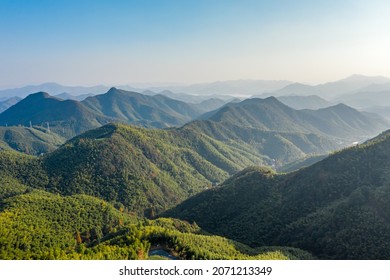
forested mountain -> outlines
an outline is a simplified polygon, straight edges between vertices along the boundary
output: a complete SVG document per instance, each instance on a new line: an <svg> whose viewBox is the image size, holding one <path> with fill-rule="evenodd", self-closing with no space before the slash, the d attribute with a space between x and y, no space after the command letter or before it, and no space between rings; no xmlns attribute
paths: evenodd
<svg viewBox="0 0 390 280"><path fill-rule="evenodd" d="M77 135L87 130L92 129L113 121L149 127L156 127L160 128L174 126L179 126L185 124L209 109L218 107L219 101L206 101L200 104L189 104L160 95L150 96L144 95L134 92L130 92L113 88L106 93L101 95L93 96L87 98L81 102L74 100L63 100L42 92L35 93L30 95L15 105L0 114L0 126L39 126L51 129L54 132L68 139Z"/></svg>
<svg viewBox="0 0 390 280"><path fill-rule="evenodd" d="M230 145L247 147L267 157L269 166L275 163L276 167L303 158L310 154L325 154L333 150L350 145L354 142L366 139L388 128L387 122L382 119L378 120L376 116L369 116L342 104L318 110L295 110L283 104L274 97L263 99L256 98L245 100L239 103L230 103L220 109L204 114L199 121L193 122L185 126Z"/></svg>
<svg viewBox="0 0 390 280"><path fill-rule="evenodd" d="M388 218L390 214L390 172L390 130L376 138L363 144L338 152L311 166L294 173L279 175L268 169L260 168L248 168L229 179L220 187L206 191L187 200L173 210L167 212L166 215L195 222L207 231L240 241L253 246L270 245L294 246L312 252L315 256L326 259L390 259L390 224Z"/></svg>
<svg viewBox="0 0 390 280"><path fill-rule="evenodd" d="M321 120L319 121L312 122L315 128L328 135L332 135L340 138L349 139L354 139L358 140L367 139L374 136L380 132L389 128L390 126L388 121L378 115L360 112L344 104L340 103L340 104L317 110L304 110L303 112Z"/></svg>
<svg viewBox="0 0 390 280"><path fill-rule="evenodd" d="M28 162L11 160L7 157L3 157L2 168L17 178L23 178L25 184L32 187L37 187L35 178L29 180L30 176L18 171L28 169L33 173L44 176L39 180L39 186L47 190L67 195L81 193L97 196L106 200L120 202L128 209L140 215L152 216L156 213L171 207L196 193L211 187L213 182L221 182L248 165L262 164L262 157L244 149L231 147L209 137L187 129L156 130L139 128L130 126L110 124L94 130L89 131L71 140L55 151L39 158L31 158ZM14 154L17 159L22 156Z"/></svg>
<svg viewBox="0 0 390 280"><path fill-rule="evenodd" d="M311 258L307 253L284 246L306 250L321 258L390 258L390 254L377 251L390 252L390 241L387 202L389 177L390 131L364 144L334 154L315 164L295 172L281 175L262 166L268 165L276 169L290 163L284 170L304 166L320 160L312 155L324 154L366 138L387 128L389 123L375 115L361 112L341 104L317 110L295 110L273 97L248 99L237 103L229 103L190 122L206 110L206 104L199 107L159 95L149 96L112 88L107 93L87 98L82 102L58 99L42 92L30 95L0 115L0 124L9 126L0 128L0 222L6 226L0 230L0 255L4 258L94 258L145 259L152 244L164 244L182 258L208 259ZM235 241L207 235L198 226L175 220L148 221L167 210L166 215L196 222L206 231L227 237ZM112 121L159 127L164 129L145 128L117 123L107 123ZM79 135L56 147L77 133ZM17 150L37 157L15 152L10 149ZM168 128L186 123L183 127ZM267 249L262 246L278 246ZM64 215L59 218L60 208ZM27 234L34 225L36 229Z"/></svg>
<svg viewBox="0 0 390 280"><path fill-rule="evenodd" d="M202 118L212 121L222 123L230 123L238 126L255 128L267 131L309 133L314 133L322 135L344 138L355 138L368 135L372 136L387 128L388 124L386 120L380 122L376 119L363 114L356 110L343 104L339 104L334 106L317 110L295 110L285 105L272 96L265 99L253 98L255 99L247 99L239 103L231 103L216 111L208 113Z"/></svg>
<svg viewBox="0 0 390 280"><path fill-rule="evenodd" d="M34 155L38 155L49 152L53 151L65 142L65 138L62 137L41 127L18 127L14 126L12 127L0 127L0 148L7 149L13 149L27 154Z"/></svg>
<svg viewBox="0 0 390 280"><path fill-rule="evenodd" d="M295 110L285 105L273 97L263 99L255 98L236 103L230 103L217 110L202 115L198 121L194 121L177 130L193 136L195 140L206 135L210 141L218 140L214 146L224 146L242 155L252 154L256 158L255 162L278 167L314 154L325 154L331 151L368 138L388 127L387 122L379 117L362 113L342 104L318 110ZM91 97L82 102L71 100L60 100L45 93L32 94L0 115L0 125L32 125L44 132L54 132L62 136L49 141L54 134L40 134L41 142L54 142L50 147L33 149L40 144L30 137L24 137L18 140L14 137L9 137L9 147L32 154L50 151L61 142L61 137L69 138L86 130L100 126L113 120L145 126L162 127L176 125L186 122L197 116L201 110L193 105L174 100L160 95L148 96L133 92L129 92L113 88L105 94ZM242 168L246 166L239 163L235 168L221 168L229 173L238 166ZM11 131L7 136L17 135ZM212 157L204 154L204 158ZM26 147L21 147L24 142Z"/></svg>
<svg viewBox="0 0 390 280"><path fill-rule="evenodd" d="M130 124L136 124L148 127L165 127L182 125L187 122L198 116L205 111L199 109L184 102L172 99L162 95L149 96L138 93L111 88L108 92L104 94L86 98L82 103L84 105L89 108L106 116L114 118Z"/></svg>
<svg viewBox="0 0 390 280"><path fill-rule="evenodd" d="M103 200L83 194L72 194L64 196L42 190L50 179L42 168L43 163L33 157L10 151L0 151L0 259L148 259L149 252L154 248L163 249L181 259L312 259L312 255L299 249L283 247L270 247L252 248L238 242L206 233L196 225L172 219L159 219L152 221L137 217L119 202L109 203Z"/></svg>
<svg viewBox="0 0 390 280"><path fill-rule="evenodd" d="M110 118L93 111L77 101L71 100L61 100L51 96L48 93L41 92L30 95L5 111L0 114L0 125L3 126L19 125L26 126L30 126L30 121L33 126L37 125L47 127L48 123L51 130L67 138L72 137L91 128L98 127L115 119Z"/></svg>
<svg viewBox="0 0 390 280"><path fill-rule="evenodd" d="M30 188L9 177L0 176L0 224L0 259L133 259L156 259L147 255L154 248L167 250L178 259L304 259L313 258L310 254L299 249L276 247L251 248L243 244L217 236L207 235L197 226L173 219L160 219L153 221L138 218L128 213L119 206L115 208L110 204L102 200L86 195L61 196Z"/></svg>

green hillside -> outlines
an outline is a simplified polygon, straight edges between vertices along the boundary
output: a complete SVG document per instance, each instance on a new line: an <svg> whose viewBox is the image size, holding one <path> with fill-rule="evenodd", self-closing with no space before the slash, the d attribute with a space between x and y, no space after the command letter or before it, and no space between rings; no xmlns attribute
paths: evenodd
<svg viewBox="0 0 390 280"><path fill-rule="evenodd" d="M259 129L265 131L269 131L289 133L313 133L324 136L345 139L354 139L371 135L373 136L385 129L390 125L386 120L382 119L381 121L377 118L371 117L343 104L317 110L295 110L283 104L274 97L269 97L265 99L254 98L252 99L247 99L239 103L229 103L222 108L204 115L199 119L205 119L219 123L227 123L242 127L247 127Z"/></svg>
<svg viewBox="0 0 390 280"><path fill-rule="evenodd" d="M218 140L229 146L247 150L255 154L262 155L265 159L266 164L277 168L286 164L303 158L310 154L323 154L338 149L343 146L341 143L320 135L312 133L290 132L285 132L269 131L251 127L238 125L227 122L219 122L204 120L202 121L194 121L183 127L183 129L188 129L196 132L200 134L204 134L210 137Z"/></svg>
<svg viewBox="0 0 390 280"><path fill-rule="evenodd" d="M151 248L158 246L170 252L180 259L305 259L313 257L306 252L292 248L251 248L245 245L218 236L204 235L199 227L178 220L166 219L161 219L153 221L145 220L139 220L133 216L125 213L121 207L116 209L105 201L85 195L60 196L43 191L30 188L9 177L3 176L0 179L0 259L148 259L148 253Z"/></svg>
<svg viewBox="0 0 390 280"><path fill-rule="evenodd" d="M228 180L220 187L204 192L189 199L165 214L167 215L195 222L207 231L233 239L254 246L274 245L279 246L292 246L312 252L317 257L327 259L390 259L390 224L388 219L390 212L390 183L390 132L386 132L373 140L361 145L338 152L311 166L294 173L279 175L270 170L262 168L249 168L237 174Z"/></svg>
<svg viewBox="0 0 390 280"><path fill-rule="evenodd" d="M315 156L310 155L306 157L290 163L283 166L277 169L278 172L290 172L294 171L307 167L316 163L322 160L328 156L329 155L313 155Z"/></svg>
<svg viewBox="0 0 390 280"><path fill-rule="evenodd" d="M95 196L109 201L122 203L125 208L140 215L152 216L175 205L192 195L211 187L214 183L220 183L246 166L261 163L262 158L253 154L246 150L228 146L209 137L187 129L156 130L139 128L125 125L111 124L89 131L69 141L55 151L38 158L30 157L11 152L0 152L0 167L1 173L11 176L33 188L42 188L52 192L68 195L77 194L86 194Z"/></svg>
<svg viewBox="0 0 390 280"><path fill-rule="evenodd" d="M210 187L212 182L221 182L237 171L250 164L261 162L261 158L236 150L206 136L180 130L157 130L145 129L123 125L110 124L98 129L90 131L71 140L57 150L43 158L43 166L49 177L50 181L46 188L51 191L65 194L84 193L100 197L109 201L117 201L123 203L126 208L141 215L151 216L180 202L192 195Z"/></svg>
<svg viewBox="0 0 390 280"><path fill-rule="evenodd" d="M28 154L33 155L38 155L53 151L65 142L65 138L62 137L44 128L40 127L18 127L14 126L12 127L0 127L0 148L7 149L11 149Z"/></svg>

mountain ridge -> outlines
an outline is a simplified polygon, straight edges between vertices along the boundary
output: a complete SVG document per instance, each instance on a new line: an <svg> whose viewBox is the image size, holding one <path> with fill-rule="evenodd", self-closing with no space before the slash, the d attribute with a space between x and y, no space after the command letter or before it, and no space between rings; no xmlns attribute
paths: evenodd
<svg viewBox="0 0 390 280"><path fill-rule="evenodd" d="M388 259L389 255L385 249L390 247L389 223L387 216L390 210L388 206L390 196L388 167L389 168L390 131L386 131L373 139L357 146L340 151L310 166L288 174L277 174L268 169L256 167L246 169L225 181L220 187L206 191L187 200L175 208L166 212L165 216L176 217L196 223L207 231L238 240L247 244L256 244L289 245L305 249L322 259Z"/></svg>

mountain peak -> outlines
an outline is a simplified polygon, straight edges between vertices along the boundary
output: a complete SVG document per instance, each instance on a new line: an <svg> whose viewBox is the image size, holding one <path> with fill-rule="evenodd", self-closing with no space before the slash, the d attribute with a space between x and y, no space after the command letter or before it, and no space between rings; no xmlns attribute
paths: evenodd
<svg viewBox="0 0 390 280"><path fill-rule="evenodd" d="M285 105L278 100L278 99L273 96L269 96L269 97L263 99L261 98L252 98L244 100L237 104L236 106L240 106L238 104L246 105L251 104L265 104L280 105L284 106Z"/></svg>
<svg viewBox="0 0 390 280"><path fill-rule="evenodd" d="M109 93L114 93L119 91L116 87L112 87L106 92Z"/></svg>
<svg viewBox="0 0 390 280"><path fill-rule="evenodd" d="M30 99L32 98L37 99L42 99L49 98L53 97L51 96L46 92L43 92L41 91L39 92L28 95L30 96L26 97Z"/></svg>

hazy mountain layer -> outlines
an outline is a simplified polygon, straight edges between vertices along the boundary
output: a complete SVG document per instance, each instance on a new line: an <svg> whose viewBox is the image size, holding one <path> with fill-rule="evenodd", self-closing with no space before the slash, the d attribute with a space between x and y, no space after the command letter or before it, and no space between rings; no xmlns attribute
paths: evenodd
<svg viewBox="0 0 390 280"><path fill-rule="evenodd" d="M67 138L72 137L91 128L98 127L115 119L97 113L86 107L78 101L70 100L61 100L51 96L48 93L41 92L30 95L13 106L4 112L0 114L0 125L3 126L20 125L25 126L36 125L45 127Z"/></svg>
<svg viewBox="0 0 390 280"><path fill-rule="evenodd" d="M336 97L340 95L346 94L360 90L365 88L374 84L379 85L384 84L388 84L390 80L389 78L378 76L373 77L360 75L354 75L334 82L330 82L313 86L298 83L290 84L283 88L279 90L272 92L272 95L276 96L293 95L317 95L328 100Z"/></svg>
<svg viewBox="0 0 390 280"><path fill-rule="evenodd" d="M0 101L0 113L1 113L17 103L22 99L18 97L13 97Z"/></svg>
<svg viewBox="0 0 390 280"><path fill-rule="evenodd" d="M277 99L284 104L288 106L297 110L306 109L310 109L315 110L332 106L333 104L318 96L314 95L310 95L308 96L278 96Z"/></svg>
<svg viewBox="0 0 390 280"><path fill-rule="evenodd" d="M89 97L82 102L83 105L103 115L121 120L122 121L131 124L136 124L148 127L165 127L182 125L187 122L200 115L203 111L197 109L196 107L181 101L175 100L162 95L149 96L134 92L119 90L115 88L111 88L107 93L100 95Z"/></svg>

